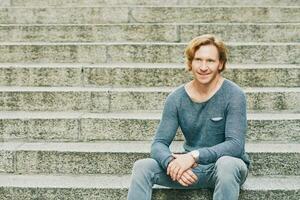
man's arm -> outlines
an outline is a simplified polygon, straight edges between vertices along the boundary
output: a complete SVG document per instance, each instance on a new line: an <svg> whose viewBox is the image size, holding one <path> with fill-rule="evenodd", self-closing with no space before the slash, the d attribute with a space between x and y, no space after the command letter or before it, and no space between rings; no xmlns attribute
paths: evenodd
<svg viewBox="0 0 300 200"><path fill-rule="evenodd" d="M207 164L215 162L219 158L226 155L240 158L244 152L245 140L246 131L247 127L246 101L245 93L241 92L236 94L231 94L233 95L227 108L226 113L225 136L225 141L221 143L211 147L203 148L198 149L199 153L199 157L197 162L201 164Z"/></svg>
<svg viewBox="0 0 300 200"><path fill-rule="evenodd" d="M151 147L151 157L160 163L161 166L166 170L169 163L173 158L172 154L169 148L169 147L175 136L179 125L178 123L177 108L175 104L175 99L173 98L172 100L172 94L167 97L167 98L165 103L163 112L162 117L155 135L154 140Z"/></svg>

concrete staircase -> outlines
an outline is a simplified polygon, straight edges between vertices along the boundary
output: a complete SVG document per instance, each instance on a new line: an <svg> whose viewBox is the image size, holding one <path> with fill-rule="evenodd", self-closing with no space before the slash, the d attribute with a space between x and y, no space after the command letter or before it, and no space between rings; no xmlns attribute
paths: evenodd
<svg viewBox="0 0 300 200"><path fill-rule="evenodd" d="M300 0L260 0L256 1L244 0L202 0L123 0L0 0L0 200L51 199L95 199L122 200L126 199L132 165L135 160L149 156L151 140L159 121L165 98L175 87L190 80L190 75L184 71L183 51L188 40L200 34L213 33L224 39L230 50L230 64L224 73L225 77L238 83L247 92L248 110L248 131L246 149L251 157L252 163L249 177L241 191L241 200L265 199L286 200L300 200ZM161 187L155 187L153 199L158 200L177 199L184 200L212 199L212 192L208 190L177 190ZM172 145L173 151L180 151L183 137L179 130L175 141Z"/></svg>

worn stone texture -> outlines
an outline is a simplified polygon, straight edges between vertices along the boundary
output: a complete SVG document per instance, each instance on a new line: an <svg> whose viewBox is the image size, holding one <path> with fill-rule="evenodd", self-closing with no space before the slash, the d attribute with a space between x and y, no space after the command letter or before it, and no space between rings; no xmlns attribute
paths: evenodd
<svg viewBox="0 0 300 200"><path fill-rule="evenodd" d="M0 26L0 41L5 42L72 42L76 41L81 42L187 42L196 36L208 33L213 33L221 37L226 42L297 42L300 40L298 34L300 30L300 27L298 23L290 24L242 24L238 23L230 24L221 23L214 24L204 23L187 25L185 24L172 25L166 24L146 24L100 25L26 25L4 25Z"/></svg>
<svg viewBox="0 0 300 200"><path fill-rule="evenodd" d="M161 42L174 42L178 41L177 30L178 26L172 25L165 25L147 24L139 25L137 24L133 25L129 24L119 25L114 25L109 25L34 25L12 25L6 26L4 25L0 26L0 41L7 42L75 42L73 41L82 42Z"/></svg>
<svg viewBox="0 0 300 200"><path fill-rule="evenodd" d="M0 187L0 200L31 200L36 198L36 187L35 189L31 188L11 187Z"/></svg>
<svg viewBox="0 0 300 200"><path fill-rule="evenodd" d="M111 92L111 98L110 111L114 112L115 111L133 111L158 110L162 110L164 102L168 94L168 92L153 92L155 93L149 92Z"/></svg>
<svg viewBox="0 0 300 200"><path fill-rule="evenodd" d="M212 23L221 22L242 22L244 23L249 22L253 22L257 23L262 22L299 22L299 9L296 7L208 7L198 7L193 6L189 7L137 7L132 9L131 13L133 22L146 23L156 23L160 22L169 23L193 23L208 22Z"/></svg>
<svg viewBox="0 0 300 200"><path fill-rule="evenodd" d="M69 63L80 62L84 63L91 62L106 62L106 53L105 46L101 45L95 46L97 45L93 45L61 44L57 45L53 44L46 44L34 45L26 44L22 45L14 44L10 44L6 45L0 45L0 52L2 56L0 59L0 62L30 63L34 62L39 63L41 62L46 63Z"/></svg>
<svg viewBox="0 0 300 200"><path fill-rule="evenodd" d="M300 154L298 153L268 153L261 152L257 153L252 153L251 156L252 164L250 168L250 173L254 175L277 175L281 174L290 175L300 175Z"/></svg>
<svg viewBox="0 0 300 200"><path fill-rule="evenodd" d="M74 200L83 200L98 199L102 200L106 199L117 200L122 200L127 198L127 189L111 188L107 189L83 188L65 188L57 190L56 188L41 188L37 190L36 191L38 198L39 199L43 200L54 199L61 199L59 198Z"/></svg>
<svg viewBox="0 0 300 200"><path fill-rule="evenodd" d="M92 112L110 112L111 110L111 96L110 92L91 92L90 103L89 110Z"/></svg>
<svg viewBox="0 0 300 200"><path fill-rule="evenodd" d="M124 140L150 140L153 138L156 128L158 124L158 120L137 120L107 119L96 119L86 118L81 120L81 126L82 134L81 134L84 141L101 140L119 140L117 141Z"/></svg>
<svg viewBox="0 0 300 200"><path fill-rule="evenodd" d="M202 23L204 24L179 25L180 29L180 42L187 42L196 37L203 34L212 33L222 38L226 42L288 42L299 42L300 39L299 36L300 27L298 23L294 24L244 24L236 23L230 24L226 23L222 24L218 23L217 24L209 23Z"/></svg>
<svg viewBox="0 0 300 200"><path fill-rule="evenodd" d="M37 140L58 141L78 141L79 133L79 121L75 119L15 119L0 119L0 127L1 131L0 136L2 140L19 140L32 141Z"/></svg>
<svg viewBox="0 0 300 200"><path fill-rule="evenodd" d="M300 120L248 120L247 138L247 141L268 141L287 142L296 143L300 142L300 137L299 133L300 127Z"/></svg>
<svg viewBox="0 0 300 200"><path fill-rule="evenodd" d="M3 86L77 86L81 85L81 79L82 73L80 68L55 68L39 67L33 68L11 67L6 67L4 68L0 67L0 85Z"/></svg>
<svg viewBox="0 0 300 200"><path fill-rule="evenodd" d="M281 68L259 69L230 69L230 66L229 69L225 70L223 73L224 77L238 84L239 86L244 87L299 87L300 85L300 68Z"/></svg>
<svg viewBox="0 0 300 200"><path fill-rule="evenodd" d="M62 1L58 0L47 0L43 2L43 3L38 0L30 0L26 1L22 0L12 0L12 4L16 6L26 6L37 5L44 6L45 4L51 6L101 6L118 5L116 6L123 5L171 5L175 5L177 2L177 0L163 0L165 1L159 0L124 0L74 0L66 0Z"/></svg>
<svg viewBox="0 0 300 200"><path fill-rule="evenodd" d="M300 193L297 189L297 191L288 191L280 190L268 191L264 191L260 190L259 194L258 192L253 190L254 191L241 191L240 198L240 199L251 200L254 198L258 199L262 199L283 200L295 200L299 199L300 195Z"/></svg>
<svg viewBox="0 0 300 200"><path fill-rule="evenodd" d="M0 8L0 23L3 24L89 24L112 23L128 23L128 14L129 10L125 7L77 7L55 7L57 8L45 7L41 8L37 7L26 8L18 7L11 8L7 7L8 8Z"/></svg>
<svg viewBox="0 0 300 200"><path fill-rule="evenodd" d="M243 46L230 46L229 49L229 62L238 63L264 63L275 64L275 63L279 64L288 63L293 64L300 63L300 57L298 56L300 51L300 44L299 46L297 42L295 45L291 44L285 44L275 45L273 46L265 44L259 45L255 45L251 44Z"/></svg>
<svg viewBox="0 0 300 200"><path fill-rule="evenodd" d="M14 6L54 6L98 6L121 5L131 5L129 6L138 5L154 5L158 6L167 5L221 5L242 5L240 6L249 5L282 5L299 6L300 4L297 0L258 0L254 1L248 0L200 0L202 1L196 0L139 0L125 0L127 1L121 0L66 0L62 1L58 0L45 0L42 2L39 0L11 0L11 5ZM5 1L10 2L7 0L3 0Z"/></svg>
<svg viewBox="0 0 300 200"><path fill-rule="evenodd" d="M300 110L300 97L297 93L291 92L277 92L271 93L265 92L253 93L249 92L248 94L247 92L247 105L249 110L254 110L258 112L277 111L282 111L284 110L294 112L299 112Z"/></svg>
<svg viewBox="0 0 300 200"><path fill-rule="evenodd" d="M186 72L184 64L182 64L182 68L160 68L142 67L145 65L141 63L141 67L94 67L90 66L74 67L69 66L65 67L48 67L44 66L40 67L19 67L21 66L0 67L0 84L3 86L76 86L127 87L162 87L166 86L171 87L176 87L191 80L192 76L189 72ZM264 68L231 68L229 65L228 69L223 72L224 77L236 83L242 87L300 87L300 68L296 67L284 67L276 68L275 64L273 68L268 67Z"/></svg>
<svg viewBox="0 0 300 200"><path fill-rule="evenodd" d="M62 111L83 110L87 111L90 110L91 102L90 92L39 92L33 91L31 92L12 92L4 93L6 92L1 92L0 100L1 104L0 109L3 111ZM99 101L98 104L103 104L104 108L108 107L108 101L107 97L98 98Z"/></svg>
<svg viewBox="0 0 300 200"><path fill-rule="evenodd" d="M117 175L126 174L130 174L134 163L136 160L149 157L149 153L127 152L75 152L47 150L37 150L31 150L33 151L22 150L18 150L14 153L16 154L16 163L14 162L16 169L15 173L20 174L112 174ZM293 152L282 153L258 152L260 153L248 152L251 160L250 174L255 175L290 175L299 176L300 174L299 167L300 169L300 156L299 152L291 153ZM12 172L11 166L12 164L12 158L6 159L3 162L1 172ZM15 152L12 151L4 151L4 156L11 155Z"/></svg>
<svg viewBox="0 0 300 200"><path fill-rule="evenodd" d="M16 151L17 161L16 165L17 167L17 173L26 174L38 173L55 174L123 174L123 173L127 174L131 172L132 166L136 159L140 159L147 156L143 153L134 153L129 154L125 153L115 153L109 152L105 153L81 152L64 152L42 151Z"/></svg>
<svg viewBox="0 0 300 200"><path fill-rule="evenodd" d="M12 152L1 150L0 153L0 172L3 173L11 173L15 172L14 163L15 154Z"/></svg>
<svg viewBox="0 0 300 200"><path fill-rule="evenodd" d="M98 189L100 188L90 188L86 189L82 188L0 188L1 197L0 198L2 200L27 200L36 198L40 200L50 200L59 199L72 200L76 199L81 200L99 199L120 200L126 200L128 190L123 188L112 189L108 188ZM206 190L183 190L161 189L155 188L153 191L153 200L177 199L184 200L207 200L212 199L212 191ZM245 190L247 191L242 190L240 196L241 200L265 199L280 200L298 200L300 195L299 190L259 190L261 191Z"/></svg>
<svg viewBox="0 0 300 200"><path fill-rule="evenodd" d="M172 86L176 87L191 80L191 75L190 77L188 73L184 72L184 67L181 69L164 69L160 68L150 69L141 68L131 69L115 68L112 72L112 85L124 87L124 86L143 87L143 86L150 87L155 87Z"/></svg>
<svg viewBox="0 0 300 200"><path fill-rule="evenodd" d="M87 86L91 85L94 86L111 86L112 84L112 69L110 68L83 68L83 84Z"/></svg>
<svg viewBox="0 0 300 200"><path fill-rule="evenodd" d="M43 62L72 63L76 62L81 63L102 63L106 62L121 63L127 62L150 63L184 63L184 57L183 52L186 45L179 43L126 44L114 44L107 46L104 44L86 44L49 44L31 45L27 44L21 45L0 45L0 52L3 56L0 58L0 62ZM269 44L228 44L230 55L229 63L245 63L252 64L256 63L275 64L295 64L300 63L300 57L298 56L300 51L300 46L298 43L290 44Z"/></svg>
<svg viewBox="0 0 300 200"><path fill-rule="evenodd" d="M298 6L300 5L299 1L295 0L286 0L288 1L282 0L258 0L254 1L248 0L200 0L202 1L196 0L180 0L176 3L179 5L239 5L243 6L247 5L249 6L258 5L256 6L263 5L270 5L268 6L274 5L278 6L281 5L285 6L287 5L294 6Z"/></svg>
<svg viewBox="0 0 300 200"><path fill-rule="evenodd" d="M122 45L118 44L109 46L107 47L109 56L108 61L116 63L123 62L121 63L127 62L160 63L179 62L183 62L183 46L179 44L170 44L142 44Z"/></svg>

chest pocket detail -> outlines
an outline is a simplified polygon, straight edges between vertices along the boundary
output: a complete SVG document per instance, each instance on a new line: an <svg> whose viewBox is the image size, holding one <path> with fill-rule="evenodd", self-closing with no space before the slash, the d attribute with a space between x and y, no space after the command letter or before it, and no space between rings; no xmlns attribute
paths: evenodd
<svg viewBox="0 0 300 200"><path fill-rule="evenodd" d="M222 125L224 128L225 122L225 121L223 117L213 117L209 119L208 123L209 127L213 128L214 127L220 127L221 129Z"/></svg>

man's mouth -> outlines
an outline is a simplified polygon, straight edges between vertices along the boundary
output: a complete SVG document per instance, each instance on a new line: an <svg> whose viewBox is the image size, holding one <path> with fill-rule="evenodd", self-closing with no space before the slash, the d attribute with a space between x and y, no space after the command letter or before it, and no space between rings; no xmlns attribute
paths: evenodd
<svg viewBox="0 0 300 200"><path fill-rule="evenodd" d="M201 76L206 76L211 74L209 73L205 73L207 74L201 73L196 73Z"/></svg>

